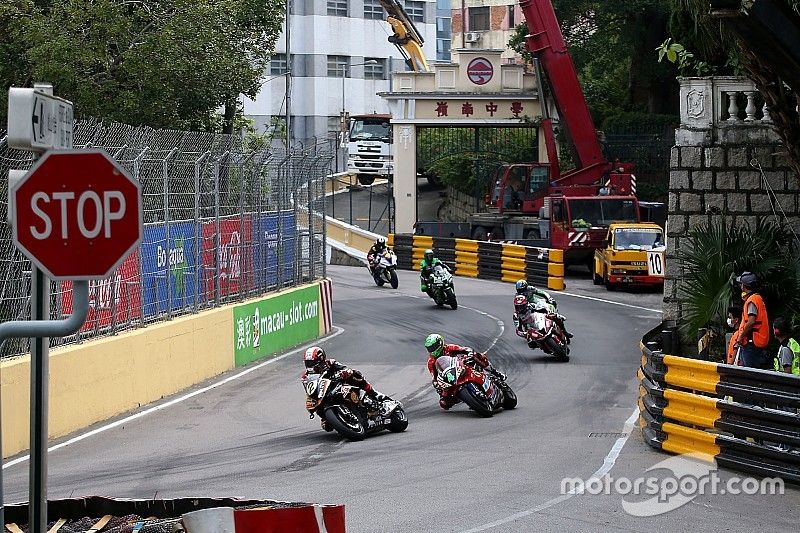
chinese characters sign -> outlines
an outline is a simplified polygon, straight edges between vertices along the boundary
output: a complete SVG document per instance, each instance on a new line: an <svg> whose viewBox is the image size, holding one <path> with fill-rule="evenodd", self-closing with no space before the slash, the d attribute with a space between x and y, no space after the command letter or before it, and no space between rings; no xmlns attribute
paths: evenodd
<svg viewBox="0 0 800 533"><path fill-rule="evenodd" d="M483 98L470 100L446 100L418 101L416 109L416 118L478 119L522 119L526 117L532 118L540 115L540 104L534 100L489 99Z"/></svg>

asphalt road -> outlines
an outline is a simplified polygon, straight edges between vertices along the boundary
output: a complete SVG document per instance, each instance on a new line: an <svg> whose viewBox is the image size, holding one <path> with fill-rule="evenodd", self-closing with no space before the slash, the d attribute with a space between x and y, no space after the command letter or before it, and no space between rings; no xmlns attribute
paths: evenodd
<svg viewBox="0 0 800 533"><path fill-rule="evenodd" d="M533 352L511 331L511 284L457 278L458 310L438 309L418 293L417 273L400 272L400 290L374 287L364 268L331 267L329 273L334 281L334 321L338 332L321 343L332 356L361 370L378 389L403 401L411 423L403 434L384 433L354 444L320 430L318 420L307 419L300 380L301 356L295 352L208 391L52 452L49 457L51 498L91 494L121 497L235 496L345 504L349 532L579 531L796 530L795 512L800 506L800 492L789 487L783 496L703 496L678 509L652 518L636 518L623 511L621 495L561 495L563 477L589 478L598 473L635 478L668 456L649 450L632 424L635 418L639 337L659 321L658 294L632 298L614 292L617 304L599 300L603 295L586 280L578 280L557 298L575 336L571 362L562 364L538 352ZM507 373L519 397L519 408L482 420L460 405L449 412L440 411L425 368L424 336L433 331L442 332L448 341L486 349L496 366ZM28 464L23 462L5 470L6 501L26 500Z"/></svg>

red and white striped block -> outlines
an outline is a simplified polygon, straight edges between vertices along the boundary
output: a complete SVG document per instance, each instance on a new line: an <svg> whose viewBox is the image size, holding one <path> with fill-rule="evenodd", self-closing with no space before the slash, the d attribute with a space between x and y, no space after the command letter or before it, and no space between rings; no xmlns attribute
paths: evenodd
<svg viewBox="0 0 800 533"><path fill-rule="evenodd" d="M205 509L184 514L183 521L187 533L346 533L345 514L344 505L298 504L294 506L274 508L268 507L244 509L234 509L227 507Z"/></svg>
<svg viewBox="0 0 800 533"><path fill-rule="evenodd" d="M322 334L328 334L332 329L332 281L326 278L319 281L320 298L324 327Z"/></svg>

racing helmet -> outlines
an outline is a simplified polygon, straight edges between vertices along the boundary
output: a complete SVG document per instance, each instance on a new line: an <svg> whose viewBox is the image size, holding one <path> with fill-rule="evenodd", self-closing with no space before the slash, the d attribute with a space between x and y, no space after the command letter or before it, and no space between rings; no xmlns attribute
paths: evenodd
<svg viewBox="0 0 800 533"><path fill-rule="evenodd" d="M327 366L326 354L323 349L317 346L313 346L306 350L304 356L304 364L306 369L310 372L320 374Z"/></svg>
<svg viewBox="0 0 800 533"><path fill-rule="evenodd" d="M424 252L424 259L428 262L430 263L434 258L434 253L432 249L426 249Z"/></svg>
<svg viewBox="0 0 800 533"><path fill-rule="evenodd" d="M519 315L525 314L528 310L529 303L527 297L523 294L519 294L515 296L514 301L515 312Z"/></svg>
<svg viewBox="0 0 800 533"><path fill-rule="evenodd" d="M439 334L432 334L428 335L425 341L425 345L426 349L431 357L436 358L440 357L444 352L444 341L443 337Z"/></svg>
<svg viewBox="0 0 800 533"><path fill-rule="evenodd" d="M375 242L375 249L380 252L386 249L386 239L383 237L378 237L378 238Z"/></svg>
<svg viewBox="0 0 800 533"><path fill-rule="evenodd" d="M526 292L528 288L528 283L525 279L520 279L515 283L515 287L516 291L518 294L522 294Z"/></svg>

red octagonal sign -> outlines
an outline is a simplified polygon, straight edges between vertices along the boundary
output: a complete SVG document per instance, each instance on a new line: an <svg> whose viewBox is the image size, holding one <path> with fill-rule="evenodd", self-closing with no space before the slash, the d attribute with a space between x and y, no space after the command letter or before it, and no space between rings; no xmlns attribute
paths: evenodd
<svg viewBox="0 0 800 533"><path fill-rule="evenodd" d="M140 243L143 235L140 184L102 150L60 150L45 153L12 190L13 234L14 243L36 265L51 278L77 280L98 279L108 277Z"/></svg>

